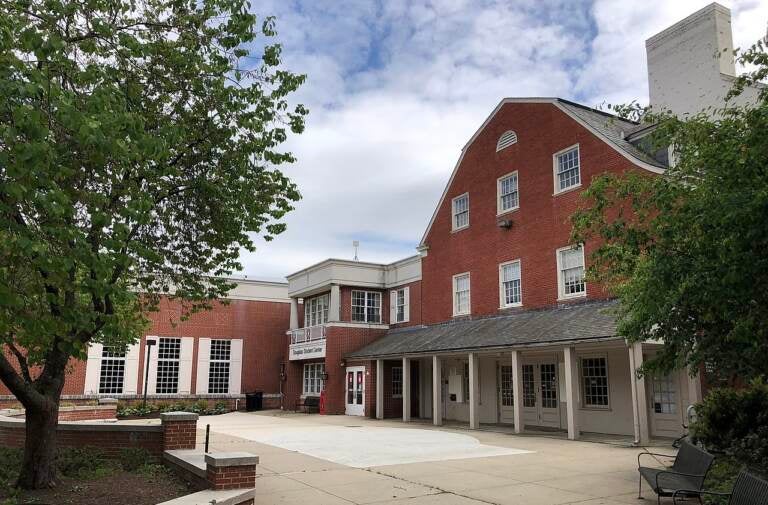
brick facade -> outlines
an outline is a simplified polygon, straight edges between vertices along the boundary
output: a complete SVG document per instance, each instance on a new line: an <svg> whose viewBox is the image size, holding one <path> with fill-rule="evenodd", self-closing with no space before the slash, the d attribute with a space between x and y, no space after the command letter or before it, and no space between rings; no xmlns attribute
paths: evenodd
<svg viewBox="0 0 768 505"><path fill-rule="evenodd" d="M622 173L636 166L551 103L506 103L466 149L464 155L424 242L429 252L422 260L422 301L423 323L430 324L452 319L452 275L471 272L471 315L477 316L495 315L509 311L552 306L558 304L558 280L556 249L570 245L571 224L570 218L580 205L579 196L594 177L605 172ZM554 195L554 154L577 143L580 151L581 187ZM500 310L499 281L499 263L521 259L522 308ZM514 171L518 171L519 209L497 217L497 179ZM469 191L470 227L452 232L452 198ZM516 144L496 153L498 137L507 130L515 130L519 139ZM587 284L587 294L590 299L606 298L607 294L597 285ZM512 227L506 230L497 225L498 218L511 219ZM594 248L595 243L587 243L585 249L586 259Z"/></svg>

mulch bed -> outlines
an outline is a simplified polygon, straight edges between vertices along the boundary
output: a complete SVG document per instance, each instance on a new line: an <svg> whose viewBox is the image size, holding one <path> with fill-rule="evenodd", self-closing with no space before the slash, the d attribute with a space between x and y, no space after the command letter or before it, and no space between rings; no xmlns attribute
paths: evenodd
<svg viewBox="0 0 768 505"><path fill-rule="evenodd" d="M108 476L86 480L63 478L57 489L24 491L18 504L53 505L154 505L196 491L189 488L186 483L169 473L155 476L149 476L118 470ZM0 503L4 497L0 490Z"/></svg>

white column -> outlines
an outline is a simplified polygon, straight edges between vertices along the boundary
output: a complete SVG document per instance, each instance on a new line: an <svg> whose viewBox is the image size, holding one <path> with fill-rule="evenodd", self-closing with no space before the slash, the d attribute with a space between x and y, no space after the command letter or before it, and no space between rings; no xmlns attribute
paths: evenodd
<svg viewBox="0 0 768 505"><path fill-rule="evenodd" d="M522 359L519 351L512 351L513 381L513 408L514 428L516 433L520 433L524 430L522 414L523 397L522 380Z"/></svg>
<svg viewBox="0 0 768 505"><path fill-rule="evenodd" d="M642 343L632 343L629 348L631 382L632 386L633 411L635 423L635 435L636 439L640 445L648 445L650 441L649 423L647 401L647 396L645 378L638 378L636 371L643 365L643 360Z"/></svg>
<svg viewBox="0 0 768 505"><path fill-rule="evenodd" d="M701 375L699 369L689 369L689 373L687 373L688 385L688 396L689 404L695 404L701 402L703 398L701 384ZM695 373L691 376L691 372Z"/></svg>
<svg viewBox="0 0 768 505"><path fill-rule="evenodd" d="M567 425L568 431L568 439L573 440L578 438L580 434L578 422L578 366L575 347L565 347L564 354L566 397Z"/></svg>
<svg viewBox="0 0 768 505"><path fill-rule="evenodd" d="M410 359L405 357L402 360L402 413L404 422L410 422L411 418L411 374Z"/></svg>
<svg viewBox="0 0 768 505"><path fill-rule="evenodd" d="M376 419L384 419L384 364L383 360L379 359L376 362Z"/></svg>
<svg viewBox="0 0 768 505"><path fill-rule="evenodd" d="M469 421L470 429L478 429L480 424L479 419L479 398L480 394L479 389L479 356L475 353L469 353L469 362L468 366L469 372Z"/></svg>
<svg viewBox="0 0 768 505"><path fill-rule="evenodd" d="M295 298L290 298L290 312L289 329L292 330L297 329L299 325L298 320L298 300Z"/></svg>
<svg viewBox="0 0 768 505"><path fill-rule="evenodd" d="M331 289L329 307L329 315L328 317L330 322L336 322L340 321L340 287L336 284L332 284Z"/></svg>
<svg viewBox="0 0 768 505"><path fill-rule="evenodd" d="M437 426L442 425L442 378L441 361L438 355L432 357L433 362L432 366L433 376L432 384L433 388L432 396L433 418L433 424Z"/></svg>

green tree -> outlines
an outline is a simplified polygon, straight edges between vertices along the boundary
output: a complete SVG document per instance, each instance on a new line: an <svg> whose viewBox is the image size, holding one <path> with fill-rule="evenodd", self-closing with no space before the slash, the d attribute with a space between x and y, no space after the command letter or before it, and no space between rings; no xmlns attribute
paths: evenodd
<svg viewBox="0 0 768 505"><path fill-rule="evenodd" d="M665 113L646 117L657 124L654 136L656 147L673 146L675 164L661 177L634 172L597 177L585 193L584 208L573 216L574 241L596 240L600 244L593 255L588 277L607 285L620 300L618 333L633 341L657 339L665 343L661 352L643 368L664 371L685 366L695 368L705 361L725 376L756 377L768 374L768 156L768 92L764 87L756 104L740 108L727 101L724 107L681 120ZM768 60L762 41L740 56L742 62L751 64L755 70L738 79L733 95L764 78L768 70Z"/></svg>
<svg viewBox="0 0 768 505"><path fill-rule="evenodd" d="M28 489L56 485L53 461L59 400L70 360L84 357L89 343L99 342L120 347L136 341L162 295L171 294L184 302L184 314L203 309L232 286L221 278L239 269L239 251L254 250L253 235L270 238L285 229L281 220L299 197L296 186L275 167L294 159L279 147L290 132L302 132L306 109L288 104L288 97L305 79L280 68L280 45L274 42L274 21L250 14L245 0L5 0L0 3L0 308L0 378L26 408L26 444L19 485Z"/></svg>

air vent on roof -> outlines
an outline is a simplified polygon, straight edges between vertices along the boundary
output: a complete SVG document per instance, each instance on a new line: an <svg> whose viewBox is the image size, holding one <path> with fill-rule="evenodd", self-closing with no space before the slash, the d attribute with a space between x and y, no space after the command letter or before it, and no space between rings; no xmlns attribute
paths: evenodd
<svg viewBox="0 0 768 505"><path fill-rule="evenodd" d="M517 143L517 135L514 131L510 130L503 133L500 137L497 143L496 150L497 152L502 150L516 143Z"/></svg>

